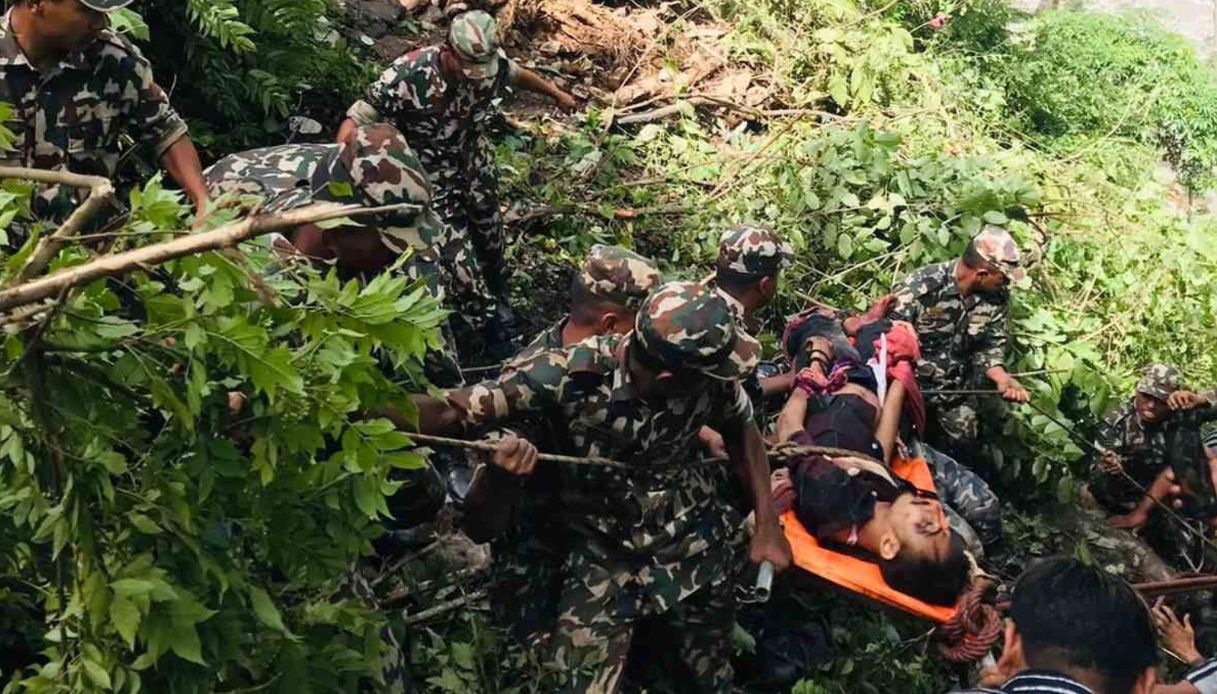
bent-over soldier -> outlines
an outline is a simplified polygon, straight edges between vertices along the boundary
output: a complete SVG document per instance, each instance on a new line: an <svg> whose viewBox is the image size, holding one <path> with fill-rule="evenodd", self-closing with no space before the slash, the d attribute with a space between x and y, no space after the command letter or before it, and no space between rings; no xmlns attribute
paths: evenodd
<svg viewBox="0 0 1217 694"><path fill-rule="evenodd" d="M639 310L635 331L629 335L592 338L566 350L545 352L497 379L448 394L447 403L419 397L420 429L455 432L469 426L498 424L535 413L561 423L565 453L621 460L627 467L569 466L562 469L561 507L570 543L555 644L555 666L569 675L569 691L617 691L637 620L659 615L673 624L678 634L674 648L693 673L698 691L725 692L731 687L730 638L735 613L730 578L743 540L740 516L727 501L721 475L711 466L696 463L699 429L706 424L723 433L731 460L748 480L757 520L749 554L753 562L770 561L780 570L789 564L790 554L770 501L764 444L739 380L755 366L759 344L739 330L722 298L697 283L670 283L656 290Z"/></svg>

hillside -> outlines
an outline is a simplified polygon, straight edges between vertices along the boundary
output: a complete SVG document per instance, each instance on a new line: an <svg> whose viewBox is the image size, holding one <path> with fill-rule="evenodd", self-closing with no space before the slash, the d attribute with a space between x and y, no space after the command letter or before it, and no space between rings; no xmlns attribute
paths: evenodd
<svg viewBox="0 0 1217 694"><path fill-rule="evenodd" d="M1026 16L999 0L706 0L699 2L507 0L494 5L510 56L574 93L581 108L565 115L533 96L509 100L494 125L508 233L513 303L531 334L564 312L570 273L594 243L619 243L661 260L668 276L698 280L710 270L722 227L742 221L771 226L793 243L797 258L766 318L761 340L772 357L786 317L812 301L862 309L914 268L957 256L983 223L1007 225L1030 259L1030 281L1014 290L1012 371L1024 373L1034 406L986 411L977 467L1003 498L1007 539L983 564L997 579L1012 579L1030 558L1063 551L1135 578L1163 575L1169 569L1082 511L1088 467L1083 448L1104 413L1129 394L1139 367L1156 360L1177 364L1197 388L1217 384L1216 220L1208 205L1217 180L1217 76L1188 42L1144 16L1059 10ZM247 265L215 252L133 272L122 282L94 282L6 336L0 409L0 666L12 692L279 692L372 690L389 632L408 655L407 691L496 692L552 691L538 653L506 640L487 619L485 553L451 530L450 514L407 537L405 559L386 569L370 557L405 469L419 469L423 459L388 422L358 417L424 389L420 356L444 315L403 279L380 279L363 289L319 273L261 279L269 254L249 244ZM386 0L147 0L123 17L186 116L207 160L254 146L331 139L344 110L388 60L444 35L442 7ZM784 616L803 630L780 655L756 649L770 617L747 610L735 635L741 688L813 694L944 691L974 674L938 657L928 626L825 591L780 592ZM130 217L103 237L119 249L161 239L192 224L181 198L135 168ZM680 690L665 674L663 634L651 634L633 677L657 691ZM8 182L0 195L4 224L27 214L28 188ZM371 611L345 579L351 566L361 567L386 608ZM774 655L804 680L795 686L770 682ZM74 246L57 257L54 268L88 261L90 249ZM239 419L229 411L233 389L250 394ZM31 248L5 261L11 275ZM389 379L377 359L398 369Z"/></svg>

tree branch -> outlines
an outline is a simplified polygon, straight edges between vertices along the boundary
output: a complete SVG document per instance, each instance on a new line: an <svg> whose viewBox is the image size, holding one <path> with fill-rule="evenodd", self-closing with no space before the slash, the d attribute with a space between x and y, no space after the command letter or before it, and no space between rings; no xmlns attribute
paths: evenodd
<svg viewBox="0 0 1217 694"><path fill-rule="evenodd" d="M15 285L41 273L64 245L107 203L113 199L115 191L114 186L108 178L75 174L67 171L56 171L22 167L10 167L0 166L0 179L23 179L41 183L66 185L81 189L88 189L89 193L84 201L53 234L42 239L10 285Z"/></svg>
<svg viewBox="0 0 1217 694"><path fill-rule="evenodd" d="M120 275L145 266L156 265L189 255L233 247L242 242L280 229L350 216L358 216L410 209L416 209L416 205L404 204L369 208L331 203L321 203L294 210L249 218L211 231L179 238L117 254L104 256L99 259L5 289L0 292L0 310L7 310L56 296L63 290L83 285L104 277Z"/></svg>

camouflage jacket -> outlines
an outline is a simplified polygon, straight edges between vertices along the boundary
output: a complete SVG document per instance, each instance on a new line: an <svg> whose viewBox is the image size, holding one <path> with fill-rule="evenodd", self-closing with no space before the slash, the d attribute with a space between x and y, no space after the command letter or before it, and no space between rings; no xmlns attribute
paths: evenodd
<svg viewBox="0 0 1217 694"><path fill-rule="evenodd" d="M569 319L564 317L539 334L513 358L508 363L504 368L511 368L515 365L523 364L545 352L556 350L560 350L564 348L562 333Z"/></svg>
<svg viewBox="0 0 1217 694"><path fill-rule="evenodd" d="M1125 471L1142 485L1147 485L1164 469L1171 464L1172 452L1185 444L1182 440L1184 434L1190 432L1199 443L1199 431L1205 423L1217 420L1217 407L1204 407L1171 413L1166 420L1153 424L1146 424L1137 413L1134 399L1130 399L1109 414L1101 425L1095 442L1099 448L1111 450L1121 457ZM1098 471L1097 453L1095 457L1095 474L1104 474Z"/></svg>
<svg viewBox="0 0 1217 694"><path fill-rule="evenodd" d="M359 126L384 120L395 124L407 138L433 180L453 170L462 171L468 166L472 151L483 128L492 115L517 70L514 62L504 58L496 78L482 82L464 80L453 82L445 78L440 69L440 46L432 46L414 51L396 60L369 89L365 97L350 108L347 113Z"/></svg>
<svg viewBox="0 0 1217 694"><path fill-rule="evenodd" d="M4 154L0 163L107 177L113 177L120 161L120 138L126 134L151 148L158 157L188 132L186 124L170 106L166 93L155 83L149 62L125 36L104 29L96 40L53 66L36 69L23 53L11 28L11 10L0 24L0 101L13 105L13 115L3 124L15 134L15 151ZM39 193L35 201L35 214L53 219L64 218L78 204L77 192L69 187L51 186Z"/></svg>
<svg viewBox="0 0 1217 694"><path fill-rule="evenodd" d="M754 417L761 430L765 430L767 417L765 397L758 373L754 369L741 383L753 407ZM716 293L724 299L730 309L739 329L751 335L755 336L756 327L753 321L749 322L744 305L720 287L715 289Z"/></svg>
<svg viewBox="0 0 1217 694"><path fill-rule="evenodd" d="M561 425L561 453L605 457L639 466L629 471L586 465L563 466L560 496L564 517L576 551L613 577L639 587L638 602L624 611L662 610L707 585L723 580L737 546L740 518L722 495L720 469L704 465L685 465L699 456L698 431L704 424L728 433L749 425L753 408L737 383L715 381L710 389L690 400L671 400L660 410L638 397L623 358L631 338L618 336L595 337L563 350L545 352L497 379L449 393L449 401L472 425L494 425L529 415L540 415Z"/></svg>
<svg viewBox="0 0 1217 694"><path fill-rule="evenodd" d="M922 384L938 387L958 387L992 367L1003 365L1008 341L1009 298L1006 292L994 297L975 295L962 298L955 280L956 260L922 268L904 279L894 290L897 302L891 316L892 320L902 320L913 324L920 338L922 359L918 366L918 377Z"/></svg>
<svg viewBox="0 0 1217 694"><path fill-rule="evenodd" d="M341 152L342 144L292 144L268 147L232 154L220 160L204 172L210 194L216 197L228 193L262 197L262 211L273 212L295 209L322 200L346 202L346 197L360 205L358 191L352 192L350 181L336 182L331 179L333 167ZM382 233L404 242L414 250L416 263L438 264L439 260L434 246L441 233L441 223L428 207L410 228L381 228ZM419 163L410 168L402 168L401 183L409 197L423 204L430 201L433 191ZM331 185L343 187L341 191L331 189Z"/></svg>

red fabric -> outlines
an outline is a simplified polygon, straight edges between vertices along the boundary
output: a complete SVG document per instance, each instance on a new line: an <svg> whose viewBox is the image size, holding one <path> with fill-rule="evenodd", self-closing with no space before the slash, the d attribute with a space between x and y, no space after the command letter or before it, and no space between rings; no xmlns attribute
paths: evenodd
<svg viewBox="0 0 1217 694"><path fill-rule="evenodd" d="M848 366L837 364L827 376L808 368L802 369L796 377L795 388L808 396L823 394L830 394L836 392L848 382Z"/></svg>
<svg viewBox="0 0 1217 694"><path fill-rule="evenodd" d="M916 431L923 434L926 429L926 406L916 378L915 367L921 357L919 341L915 328L907 322L896 321L886 334L889 364L888 376L903 383L906 393L904 405L906 413L910 418ZM881 350L878 339L874 345L876 354Z"/></svg>

